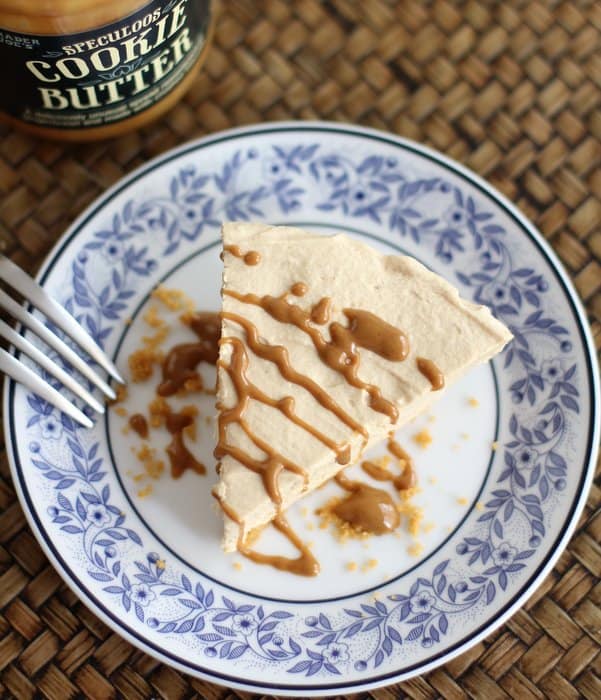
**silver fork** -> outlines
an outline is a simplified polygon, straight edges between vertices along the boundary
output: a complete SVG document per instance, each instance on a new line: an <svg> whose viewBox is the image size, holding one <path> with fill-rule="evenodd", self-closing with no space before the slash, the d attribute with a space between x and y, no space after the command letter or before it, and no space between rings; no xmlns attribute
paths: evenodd
<svg viewBox="0 0 601 700"><path fill-rule="evenodd" d="M115 390L91 367L90 358L121 385L125 383L114 364L76 320L61 306L44 291L42 287L13 262L0 253L0 279L46 316L55 326L66 334L88 355L90 359L81 357L57 335L4 291L0 288L0 306L54 350L78 372L110 399L116 398ZM0 347L0 371L31 390L85 427L93 427L93 421L81 410L40 376L5 350ZM42 351L0 319L0 335L51 375L97 413L103 414L105 410L103 403Z"/></svg>

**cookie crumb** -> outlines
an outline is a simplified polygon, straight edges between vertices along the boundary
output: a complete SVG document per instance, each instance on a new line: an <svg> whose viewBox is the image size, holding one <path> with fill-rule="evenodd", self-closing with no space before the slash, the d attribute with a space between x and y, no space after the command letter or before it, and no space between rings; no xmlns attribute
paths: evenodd
<svg viewBox="0 0 601 700"><path fill-rule="evenodd" d="M167 308L172 311L183 311L192 312L194 309L194 303L183 291L175 289L170 289L160 286L153 290L151 296L159 301Z"/></svg>
<svg viewBox="0 0 601 700"><path fill-rule="evenodd" d="M115 404L124 402L128 396L127 385L117 385L115 388L116 398L110 403Z"/></svg>
<svg viewBox="0 0 601 700"><path fill-rule="evenodd" d="M346 563L345 567L347 571L355 571L357 568L357 563L353 561Z"/></svg>
<svg viewBox="0 0 601 700"><path fill-rule="evenodd" d="M242 569L243 568L241 563L239 562L234 562L233 564L233 568L238 571L241 571Z"/></svg>
<svg viewBox="0 0 601 700"><path fill-rule="evenodd" d="M397 510L401 516L405 516L406 520L406 528L410 535L417 535L420 529L421 523L423 519L423 509L413 505L407 501L406 502L397 504Z"/></svg>
<svg viewBox="0 0 601 700"><path fill-rule="evenodd" d="M156 360L154 352L144 348L135 351L128 357L128 364L132 382L137 383L144 382L152 377Z"/></svg>
<svg viewBox="0 0 601 700"><path fill-rule="evenodd" d="M458 497L457 499L457 503L460 505L464 506L468 504L468 499L465 497Z"/></svg>
<svg viewBox="0 0 601 700"><path fill-rule="evenodd" d="M431 444L433 439L428 429L423 429L417 433L412 436L413 441L417 444L423 449L427 448Z"/></svg>
<svg viewBox="0 0 601 700"><path fill-rule="evenodd" d="M153 479L158 480L163 473L165 467L164 462L155 457L155 450L147 445L143 445L137 452L136 455L139 461L142 462L146 475Z"/></svg>
<svg viewBox="0 0 601 700"><path fill-rule="evenodd" d="M159 315L158 307L154 306L150 306L146 313L144 314L143 319L148 325L154 328L159 328L167 324L165 322Z"/></svg>
<svg viewBox="0 0 601 700"><path fill-rule="evenodd" d="M366 572L372 569L377 567L378 563L378 560L376 559L371 558L361 566L361 570L362 572Z"/></svg>
<svg viewBox="0 0 601 700"><path fill-rule="evenodd" d="M468 404L472 407L474 407L474 408L479 406L479 400L474 397L470 397L468 400Z"/></svg>
<svg viewBox="0 0 601 700"><path fill-rule="evenodd" d="M171 411L170 407L166 400L163 397L157 396L148 404L148 408L150 417L150 426L156 428L162 426L165 418Z"/></svg>
<svg viewBox="0 0 601 700"><path fill-rule="evenodd" d="M146 486L137 492L137 496L142 499L146 498L147 497L152 494L153 490L153 488L152 484L147 484Z"/></svg>
<svg viewBox="0 0 601 700"><path fill-rule="evenodd" d="M417 486L407 489L398 492L401 500L404 504L409 501L416 495L422 492L422 488Z"/></svg>
<svg viewBox="0 0 601 700"><path fill-rule="evenodd" d="M421 555L424 549L424 547L421 543L416 541L410 545L407 549L408 554L413 557L417 557Z"/></svg>

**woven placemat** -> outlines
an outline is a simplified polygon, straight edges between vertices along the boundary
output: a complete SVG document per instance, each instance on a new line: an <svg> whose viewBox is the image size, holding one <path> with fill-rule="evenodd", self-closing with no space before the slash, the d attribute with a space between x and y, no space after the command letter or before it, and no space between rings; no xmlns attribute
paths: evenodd
<svg viewBox="0 0 601 700"><path fill-rule="evenodd" d="M151 157L193 137L236 125L287 118L341 120L373 126L431 145L480 173L509 197L534 221L564 262L586 306L598 349L601 343L601 2L465 2L401 0L225 0L207 65L186 98L160 122L140 132L99 144L62 146L0 128L0 239L9 255L33 272L59 235L80 211L117 179ZM25 521L12 485L4 451L0 456L0 692L15 698L209 698L252 697L190 678L144 655L111 631L68 591L43 555ZM596 481L576 533L556 567L529 602L506 625L454 661L422 677L355 697L394 698L601 698L601 609L600 488Z"/></svg>

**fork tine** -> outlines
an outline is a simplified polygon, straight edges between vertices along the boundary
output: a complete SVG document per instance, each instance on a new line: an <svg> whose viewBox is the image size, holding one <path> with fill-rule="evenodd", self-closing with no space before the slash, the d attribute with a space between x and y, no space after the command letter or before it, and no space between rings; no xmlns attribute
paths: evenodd
<svg viewBox="0 0 601 700"><path fill-rule="evenodd" d="M22 307L4 291L0 289L0 306L6 310L16 319L32 331L48 345L54 349L78 371L96 386L109 398L115 399L116 395L113 389L100 377L94 372L90 366L63 341L46 327L42 322Z"/></svg>
<svg viewBox="0 0 601 700"><path fill-rule="evenodd" d="M104 406L89 392L85 388L78 384L76 380L53 361L46 355L17 332L6 323L0 319L0 334L16 348L27 355L41 367L56 378L67 388L84 401L97 412L101 414L105 412Z"/></svg>
<svg viewBox="0 0 601 700"><path fill-rule="evenodd" d="M36 282L22 269L5 256L0 256L0 277L34 306L40 310L61 329L65 332L119 383L126 384L115 366L97 344L72 316L61 306Z"/></svg>
<svg viewBox="0 0 601 700"><path fill-rule="evenodd" d="M24 365L3 349L0 347L0 370L19 383L24 385L37 394L82 425L87 428L93 427L93 422L81 411L65 397L43 380L40 376Z"/></svg>

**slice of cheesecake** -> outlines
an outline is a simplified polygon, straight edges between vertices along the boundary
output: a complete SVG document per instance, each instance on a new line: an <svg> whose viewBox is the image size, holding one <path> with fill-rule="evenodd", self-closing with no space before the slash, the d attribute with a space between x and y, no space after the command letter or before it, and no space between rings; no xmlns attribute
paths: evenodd
<svg viewBox="0 0 601 700"><path fill-rule="evenodd" d="M316 488L360 457L361 452L428 407L440 394L440 389L454 382L473 365L489 360L513 337L486 307L462 300L454 287L409 256L386 256L346 235L324 236L293 228L244 223L225 223L222 230L224 249L222 333L218 366L219 435L216 455L220 461L219 481L213 491L225 514L223 549L232 551L242 544L247 533L266 524L304 494Z"/></svg>

